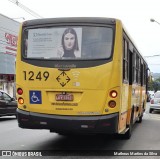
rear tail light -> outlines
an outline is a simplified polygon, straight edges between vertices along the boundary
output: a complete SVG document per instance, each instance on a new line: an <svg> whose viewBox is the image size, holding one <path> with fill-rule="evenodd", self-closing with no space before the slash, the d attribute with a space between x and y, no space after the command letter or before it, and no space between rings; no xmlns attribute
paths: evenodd
<svg viewBox="0 0 160 159"><path fill-rule="evenodd" d="M154 104L154 100L152 98L150 102L152 104Z"/></svg>
<svg viewBox="0 0 160 159"><path fill-rule="evenodd" d="M19 99L18 97L18 102L19 104L23 104L24 103L24 99L20 97Z"/></svg>
<svg viewBox="0 0 160 159"><path fill-rule="evenodd" d="M110 108L114 108L116 106L116 102L112 100L110 101L109 101L108 105Z"/></svg>
<svg viewBox="0 0 160 159"><path fill-rule="evenodd" d="M22 95L23 94L23 90L20 88L18 88L17 91L18 95Z"/></svg>
<svg viewBox="0 0 160 159"><path fill-rule="evenodd" d="M118 94L117 91L113 90L110 92L110 97L115 98L116 98Z"/></svg>

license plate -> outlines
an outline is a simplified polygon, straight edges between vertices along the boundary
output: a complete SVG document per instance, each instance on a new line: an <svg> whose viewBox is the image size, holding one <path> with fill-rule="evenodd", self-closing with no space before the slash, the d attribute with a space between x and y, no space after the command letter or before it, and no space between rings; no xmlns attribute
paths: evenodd
<svg viewBox="0 0 160 159"><path fill-rule="evenodd" d="M55 98L57 102L58 101L73 101L74 98L72 94L56 94Z"/></svg>

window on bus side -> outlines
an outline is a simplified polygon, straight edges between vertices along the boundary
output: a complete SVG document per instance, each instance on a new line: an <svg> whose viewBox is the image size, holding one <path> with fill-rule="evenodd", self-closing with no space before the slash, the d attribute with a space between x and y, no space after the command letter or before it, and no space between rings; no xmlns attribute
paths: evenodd
<svg viewBox="0 0 160 159"><path fill-rule="evenodd" d="M128 78L129 72L128 73L129 63L129 56L128 49L129 51L128 44L128 43L124 37L123 39L123 80L126 82L128 82Z"/></svg>

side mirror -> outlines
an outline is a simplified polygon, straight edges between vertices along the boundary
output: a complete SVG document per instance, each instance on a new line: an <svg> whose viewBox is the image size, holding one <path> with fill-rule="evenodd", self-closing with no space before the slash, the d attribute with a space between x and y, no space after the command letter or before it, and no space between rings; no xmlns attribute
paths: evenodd
<svg viewBox="0 0 160 159"><path fill-rule="evenodd" d="M15 97L14 99L12 96L11 101L15 101Z"/></svg>

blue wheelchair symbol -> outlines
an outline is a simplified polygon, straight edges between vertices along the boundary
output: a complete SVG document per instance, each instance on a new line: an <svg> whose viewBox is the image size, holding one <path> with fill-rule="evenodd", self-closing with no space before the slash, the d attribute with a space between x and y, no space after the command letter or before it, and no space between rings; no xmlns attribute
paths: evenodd
<svg viewBox="0 0 160 159"><path fill-rule="evenodd" d="M42 104L41 95L41 91L29 91L30 101L31 104Z"/></svg>

